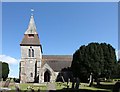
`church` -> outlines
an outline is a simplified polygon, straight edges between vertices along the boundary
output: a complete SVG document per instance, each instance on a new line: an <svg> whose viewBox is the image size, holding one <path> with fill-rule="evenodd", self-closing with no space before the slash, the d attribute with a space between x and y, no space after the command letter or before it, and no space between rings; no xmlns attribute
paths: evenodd
<svg viewBox="0 0 120 92"><path fill-rule="evenodd" d="M19 75L20 79L20 83L30 83L34 82L36 83L51 82L55 82L59 72L62 70L60 69L66 68L71 66L72 59L72 55L43 55L42 45L40 41L39 36L37 32L35 23L34 18L34 17L35 16L31 15L28 27L24 34L24 36L20 44L21 54L20 66L19 69L20 67Z"/></svg>

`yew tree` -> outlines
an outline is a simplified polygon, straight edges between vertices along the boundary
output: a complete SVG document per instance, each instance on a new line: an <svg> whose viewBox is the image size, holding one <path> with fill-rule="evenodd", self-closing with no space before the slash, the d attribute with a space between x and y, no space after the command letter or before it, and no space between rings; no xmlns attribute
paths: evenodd
<svg viewBox="0 0 120 92"><path fill-rule="evenodd" d="M114 68L116 64L116 57L115 50L110 44L102 43L91 43L86 46L85 45L81 46L78 50L77 49L73 55L73 60L71 66L72 71L75 77L79 77L81 81L86 82L88 79L91 73L92 73L95 79L97 79L99 77L103 77L110 78L111 76L114 72Z"/></svg>

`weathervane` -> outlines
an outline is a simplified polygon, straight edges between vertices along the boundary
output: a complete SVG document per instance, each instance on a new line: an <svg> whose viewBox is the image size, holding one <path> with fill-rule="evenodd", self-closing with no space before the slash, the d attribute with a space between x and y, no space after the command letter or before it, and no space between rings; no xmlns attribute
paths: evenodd
<svg viewBox="0 0 120 92"><path fill-rule="evenodd" d="M34 9L31 9L31 15L33 16Z"/></svg>

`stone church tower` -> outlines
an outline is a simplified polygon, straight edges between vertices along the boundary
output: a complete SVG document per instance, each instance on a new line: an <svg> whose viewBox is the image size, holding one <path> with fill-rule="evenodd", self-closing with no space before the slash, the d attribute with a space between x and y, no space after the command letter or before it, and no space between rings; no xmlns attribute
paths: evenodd
<svg viewBox="0 0 120 92"><path fill-rule="evenodd" d="M24 36L21 43L20 42L21 52L20 71L20 83L27 83L34 82L38 83L49 82L55 82L57 78L58 80L59 78L59 76L58 75L61 70L61 69L65 68L70 67L72 59L72 56L70 55L42 55L42 45L40 43L39 37L37 32L36 30L36 26L35 24L33 14L30 18L30 21L27 29L25 33L24 32Z"/></svg>
<svg viewBox="0 0 120 92"><path fill-rule="evenodd" d="M25 33L24 32L24 36L21 43L20 44L21 50L21 54L20 69L20 81L21 83L32 82L38 82L39 80L39 75L41 66L42 58L42 46L41 46L38 34L36 30L36 26L34 21L34 17L32 16L31 16L29 24L27 29Z"/></svg>

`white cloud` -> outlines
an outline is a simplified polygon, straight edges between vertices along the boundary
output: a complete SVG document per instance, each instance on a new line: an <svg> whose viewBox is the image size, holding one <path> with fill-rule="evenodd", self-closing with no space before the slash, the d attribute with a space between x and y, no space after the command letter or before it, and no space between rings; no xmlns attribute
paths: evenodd
<svg viewBox="0 0 120 92"><path fill-rule="evenodd" d="M120 58L120 50L116 50L116 55L118 61Z"/></svg>
<svg viewBox="0 0 120 92"><path fill-rule="evenodd" d="M117 51L118 59L120 59L120 50Z"/></svg>
<svg viewBox="0 0 120 92"><path fill-rule="evenodd" d="M10 71L8 76L11 77L15 78L13 77L18 78L19 78L19 63L20 59L16 59L10 56L4 55L0 55L0 61L5 62L9 64L9 67Z"/></svg>
<svg viewBox="0 0 120 92"><path fill-rule="evenodd" d="M118 60L118 51L116 50L115 52L117 60Z"/></svg>
<svg viewBox="0 0 120 92"><path fill-rule="evenodd" d="M20 61L10 56L4 55L0 55L0 61L5 62L9 64L16 64Z"/></svg>

